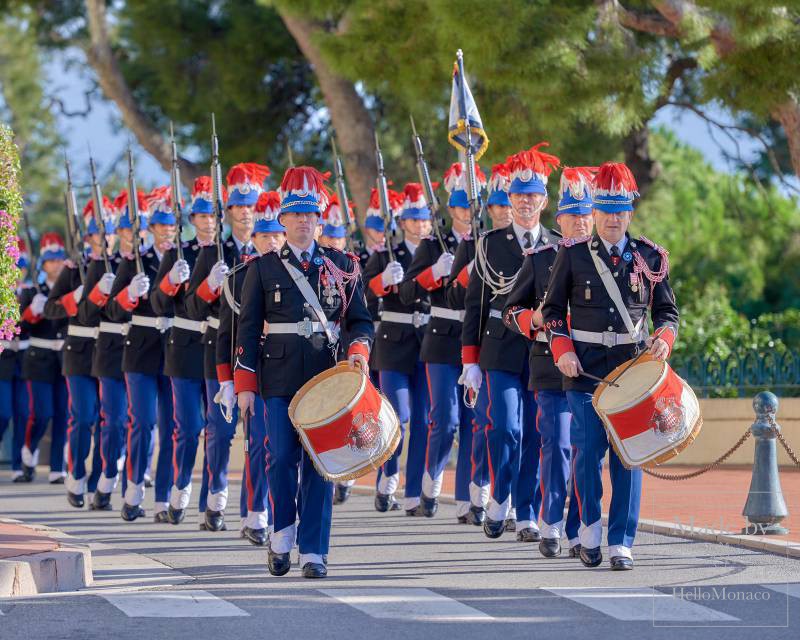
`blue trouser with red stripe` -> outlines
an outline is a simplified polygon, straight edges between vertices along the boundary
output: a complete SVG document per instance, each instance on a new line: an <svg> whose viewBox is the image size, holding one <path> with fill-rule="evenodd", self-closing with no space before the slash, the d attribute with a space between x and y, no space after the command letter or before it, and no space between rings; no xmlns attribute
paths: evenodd
<svg viewBox="0 0 800 640"><path fill-rule="evenodd" d="M488 397L487 413L489 420L487 436L492 484L491 498L487 515L491 520L502 520L508 517L512 505L516 510L518 529L536 525L540 496L538 484L540 438L535 426L536 404L533 393L527 389L528 373L527 364L521 374L497 370L486 370L485 375Z"/></svg>
<svg viewBox="0 0 800 640"><path fill-rule="evenodd" d="M235 434L236 420L228 423L214 399L221 386L216 379L205 379L207 408L206 437L206 460L209 476L209 494L207 500L208 509L212 511L224 511L227 504L228 494L228 472L231 444Z"/></svg>
<svg viewBox="0 0 800 640"><path fill-rule="evenodd" d="M424 363L417 361L413 375L396 371L384 370L379 372L380 387L397 413L401 426L401 441L394 453L382 466L377 489L382 494L394 494L399 484L399 464L405 436L405 424L409 423L407 457L405 479L405 497L418 498L421 492L428 432L428 420L430 403L427 388Z"/></svg>
<svg viewBox="0 0 800 640"><path fill-rule="evenodd" d="M256 396L254 404L255 415L251 417L245 428L246 432L245 461L240 498L240 515L243 520L243 525L255 529L264 529L272 522L271 513L268 497L268 482L266 468L266 410L264 402L260 396ZM238 420L238 408L234 408L233 417L234 425Z"/></svg>
<svg viewBox="0 0 800 640"><path fill-rule="evenodd" d="M333 501L333 483L324 480L315 469L311 460L302 448L297 434L288 417L288 407L292 397L282 396L265 398L267 439L266 444L269 494L274 524L274 532L270 539L270 546L274 553L286 553L290 551L296 538L299 546L301 567L307 562L322 563L322 556L328 554ZM294 527L299 515L299 527Z"/></svg>
<svg viewBox="0 0 800 640"><path fill-rule="evenodd" d="M486 508L490 492L490 478L486 430L488 425L487 409L488 405L488 397L487 386L484 380L476 399L473 415L471 466L471 481L469 485L470 502L473 506Z"/></svg>
<svg viewBox="0 0 800 640"><path fill-rule="evenodd" d="M98 407L98 388L96 379L89 376L77 375L66 376L66 381L69 397L68 403L69 411L69 419L66 437L67 443L66 454L68 474L65 483L67 491L76 494L81 495L87 491L86 463L91 447L93 432L98 421L99 412Z"/></svg>
<svg viewBox="0 0 800 640"><path fill-rule="evenodd" d="M204 393L204 381L200 379L173 377L171 381L173 398L175 427L173 435L173 486L170 498L173 509L187 509L190 499L192 474L199 444L199 435L205 425L205 417L202 412L202 397Z"/></svg>
<svg viewBox="0 0 800 640"><path fill-rule="evenodd" d="M581 545L587 548L599 547L602 539L601 502L603 493L602 478L602 463L609 446L606 432L592 404L592 393L567 391L567 397L573 417L570 436L575 452L573 465L575 488L580 504L580 516L583 527L580 533ZM642 469L626 469L612 448L609 452L609 465L612 493L609 509L608 532L608 543L611 548L610 555L629 555L637 530L641 495Z"/></svg>
<svg viewBox="0 0 800 640"><path fill-rule="evenodd" d="M29 466L36 466L38 462L38 446L47 429L48 424L52 419L50 457L50 467L51 473L62 473L64 466L64 451L66 432L68 406L67 387L63 377L59 377L57 382L53 383L34 381L27 381L29 400L29 415L26 427L25 441L22 452L23 463Z"/></svg>
<svg viewBox="0 0 800 640"><path fill-rule="evenodd" d="M152 442L153 423L157 425L159 444L159 448L155 480L155 513L166 510L172 483L172 460L174 423L171 387L169 379L162 374L156 376L138 373L126 373L125 377L128 392L130 421L127 444L127 464L128 484L125 497L126 504L135 506L140 504L144 496L144 477Z"/></svg>
<svg viewBox="0 0 800 640"><path fill-rule="evenodd" d="M543 537L559 539L564 531L564 512L567 496L567 487L570 471L571 448L570 443L570 431L571 415L565 393L561 391L541 390L535 393L537 408L536 426L541 438L540 463L540 482L542 497L541 517L542 523L541 533Z"/></svg>
<svg viewBox="0 0 800 640"><path fill-rule="evenodd" d="M125 380L102 376L99 380L99 390L101 421L101 452L103 471L98 481L97 490L103 493L112 493L116 487L119 475L118 462L122 456L125 449L125 440L128 418L128 400ZM122 473L124 494L126 475Z"/></svg>
<svg viewBox="0 0 800 640"><path fill-rule="evenodd" d="M29 402L28 389L24 380L16 375L10 380L0 381L0 441L1 441L10 421L13 421L13 429L11 434L12 466L13 471L21 471L21 451L24 441L29 409Z"/></svg>
<svg viewBox="0 0 800 640"><path fill-rule="evenodd" d="M427 363L426 370L431 407L427 449L426 470L423 479L423 493L430 498L437 497L441 491L442 477L449 458L455 436L458 432L459 448L456 471L455 498L460 504L459 515L463 515L469 508L470 493L469 486L471 473L472 433L474 412L465 405L463 399L463 387L457 383L460 376L460 368L455 365Z"/></svg>

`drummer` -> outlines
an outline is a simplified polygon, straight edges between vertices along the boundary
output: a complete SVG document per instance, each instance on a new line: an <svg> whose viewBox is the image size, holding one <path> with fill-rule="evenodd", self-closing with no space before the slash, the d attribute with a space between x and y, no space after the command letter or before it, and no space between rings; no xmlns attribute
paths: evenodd
<svg viewBox="0 0 800 640"><path fill-rule="evenodd" d="M272 252L253 260L248 268L243 287L234 372L234 386L240 411L253 413L256 392L264 398L267 417L267 469L270 501L272 505L274 530L269 542L268 569L273 576L285 575L290 570L290 551L297 538L303 577L324 578L327 574L327 560L332 512L333 486L317 473L310 458L303 452L299 439L288 417L288 408L292 397L305 382L335 364L340 331L349 338L347 353L349 363L367 373L369 353L374 333L372 319L367 308L360 272L354 260L340 251L319 246L313 238L320 215L327 205L327 192L322 174L312 167L293 167L288 169L281 184L281 212L278 220L286 228L286 242L278 252ZM259 345L266 321L270 324L263 347ZM282 376L266 375L280 369ZM320 308L322 320L316 315L315 308ZM301 476L298 500L298 472Z"/></svg>
<svg viewBox="0 0 800 640"><path fill-rule="evenodd" d="M657 359L664 360L669 356L677 333L679 315L668 279L667 251L643 237L634 241L627 232L633 213L633 201L638 195L636 182L628 167L621 163L607 162L599 168L593 190L594 235L565 240L554 264L542 314L554 360L565 378L564 386L572 415L571 442L574 448L574 480L581 507L580 559L588 567L596 567L602 562L601 541L602 463L609 445L605 430L592 404L592 395L597 383L582 373L601 378L645 349ZM629 570L633 568L632 547L638 523L642 476L641 469L627 470L613 450L609 452L612 495L609 512L608 537L611 570ZM654 328L653 334L648 336L648 307ZM600 270L611 275L604 282Z"/></svg>

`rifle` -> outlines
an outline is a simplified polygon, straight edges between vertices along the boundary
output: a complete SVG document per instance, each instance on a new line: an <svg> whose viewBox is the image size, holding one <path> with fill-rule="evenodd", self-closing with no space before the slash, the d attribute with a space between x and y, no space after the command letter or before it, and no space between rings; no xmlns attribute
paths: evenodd
<svg viewBox="0 0 800 640"><path fill-rule="evenodd" d="M386 229L384 237L389 259L389 261L394 262L395 257L392 245L393 237L394 233L393 228L393 219L390 207L388 195L388 187L384 167L383 159L379 143L378 135L376 130L375 135L375 149L377 169L378 175L376 180L379 197L381 213L384 219Z"/></svg>
<svg viewBox="0 0 800 640"><path fill-rule="evenodd" d="M290 145L287 141L286 146L288 162L290 168L293 168L295 165L293 157L293 153Z"/></svg>
<svg viewBox="0 0 800 640"><path fill-rule="evenodd" d="M140 249L141 242L140 235L140 213L138 209L138 192L136 186L134 171L134 163L131 149L129 145L127 152L128 160L128 209L133 235L132 252L133 250L136 267L136 274L143 273L143 266Z"/></svg>
<svg viewBox="0 0 800 640"><path fill-rule="evenodd" d="M424 190L425 196L430 208L433 225L433 230L439 243L443 253L448 252L448 248L445 242L442 234L443 222L439 214L440 204L433 187L423 150L422 143L415 126L413 115L410 116L412 131L412 137L416 154L416 161L419 178Z"/></svg>
<svg viewBox="0 0 800 640"><path fill-rule="evenodd" d="M82 231L79 227L79 220L76 200L71 179L71 171L70 164L65 154L66 177L67 181L65 195L65 202L67 221L67 229L66 240L67 250L71 258L75 263L80 279L81 284L85 284L85 266L82 259L82 253L80 249L82 242L83 235Z"/></svg>
<svg viewBox="0 0 800 640"><path fill-rule="evenodd" d="M101 242L101 249L106 274L112 271L108 255L108 249L105 231L105 224L102 214L102 194L96 176L96 170L93 158L91 154L89 159L92 179L92 196L94 212L94 216Z"/></svg>
<svg viewBox="0 0 800 640"><path fill-rule="evenodd" d="M224 210L222 200L222 183L221 170L219 160L219 148L215 125L215 114L211 113L212 130L211 145L212 155L211 166L210 170L212 182L212 199L214 212L217 219L216 247L217 249L217 261L224 261L224 253L222 239Z"/></svg>
<svg viewBox="0 0 800 640"><path fill-rule="evenodd" d="M477 246L479 234L483 227L482 215L483 209L483 204L478 192L474 153L471 137L471 127L467 111L466 88L463 60L463 53L460 48L457 52L457 60L458 68L461 79L459 101L460 110L465 122L466 132L466 159L467 195L472 213L471 219L472 233Z"/></svg>
<svg viewBox="0 0 800 640"><path fill-rule="evenodd" d="M346 185L343 173L343 166L336 147L335 137L331 135L331 143L334 165L334 171L337 193L345 224L348 231L347 240L348 250L353 251L353 235L356 230L356 225L350 214L348 203Z"/></svg>
<svg viewBox="0 0 800 640"><path fill-rule="evenodd" d="M182 201L180 175L177 150L174 135L173 123L170 121L171 157L172 162L171 171L171 192L173 204L173 210L175 215L177 227L176 252L177 260L184 260L184 256L181 239L182 237Z"/></svg>
<svg viewBox="0 0 800 640"><path fill-rule="evenodd" d="M24 206L22 209L23 227L23 231L28 249L30 258L29 262L30 262L29 270L34 287L41 293L41 289L39 279L39 273L37 264L38 258L34 260L32 237L30 223L28 217L27 210Z"/></svg>

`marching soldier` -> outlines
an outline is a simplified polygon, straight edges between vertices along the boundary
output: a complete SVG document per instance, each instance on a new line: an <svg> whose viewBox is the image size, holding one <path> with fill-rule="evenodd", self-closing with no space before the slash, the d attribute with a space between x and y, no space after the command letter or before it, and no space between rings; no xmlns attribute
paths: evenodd
<svg viewBox="0 0 800 640"><path fill-rule="evenodd" d="M286 228L287 241L278 253L269 253L251 262L244 281L234 372L235 389L240 411L254 415L256 394L264 397L267 419L267 465L270 499L273 508L274 532L270 537L268 564L271 575L284 575L290 570L290 552L297 539L303 576L307 578L325 578L332 511L333 486L318 474L309 458L303 451L297 434L288 417L288 407L293 395L310 378L334 365L338 348L337 328L350 342L347 351L349 363L367 373L370 343L373 337L372 319L367 309L358 262L346 254L319 246L313 239L318 217L326 207L326 190L322 174L310 167L295 167L288 169L279 188L282 199L280 221ZM268 325L266 340L260 348L265 321ZM271 375L277 366L283 375Z"/></svg>
<svg viewBox="0 0 800 640"><path fill-rule="evenodd" d="M540 245L557 243L557 238L540 224L540 215L547 203L546 181L553 168L558 165L558 158L540 151L537 147L515 154L507 162L510 173L509 197L514 211L511 227L491 231L479 238L476 247L476 258L465 301L466 309L462 335L463 384L475 394L479 393L485 371L488 400L489 423L487 438L492 483L491 496L483 528L489 538L499 538L502 534L513 502L516 512L516 537L518 541L531 542L540 540L537 522L537 484L540 438L536 430L534 396L528 389L528 343L519 335L508 332L502 321L502 309L523 262L523 251L531 251Z"/></svg>
<svg viewBox="0 0 800 640"><path fill-rule="evenodd" d="M182 258L178 259L177 247L169 249L161 261L152 295L153 310L160 316L173 317L164 359L164 375L171 379L175 423L172 486L167 514L168 521L174 525L182 523L192 492L192 475L199 443L199 435L205 424L203 405L204 388L203 379L204 346L202 342L204 323L188 318L185 301L187 284L201 247L212 246L217 225L213 210L211 178L205 175L196 179L193 186L189 220L195 228L196 240L182 243ZM169 201L174 202L172 194Z"/></svg>
<svg viewBox="0 0 800 640"><path fill-rule="evenodd" d="M321 246L335 249L339 251L344 251L347 243L347 230L339 207L338 196L332 193L325 215L324 225L319 240Z"/></svg>
<svg viewBox="0 0 800 640"><path fill-rule="evenodd" d="M560 538L565 529L570 546L569 557L578 557L580 549L578 534L579 514L573 486L566 526L564 520L568 482L571 474L570 413L566 395L562 388L562 376L555 366L543 327L541 309L546 293L551 271L559 246L551 242L540 245L526 255L519 275L506 301L503 317L506 326L533 341L529 362L530 375L529 388L534 391L538 411L535 422L541 438L540 484L542 492L540 553L546 557L555 557L561 554ZM589 236L592 229L591 211L592 207L591 188L595 167L564 167L561 178L560 197L556 218L565 239Z"/></svg>
<svg viewBox="0 0 800 640"><path fill-rule="evenodd" d="M582 372L602 378L645 348L657 359L666 360L678 331L678 312L668 278L667 251L643 237L635 241L627 233L638 189L629 169L622 163L607 162L601 166L595 179L593 194L594 235L566 241L556 257L542 313L554 360L565 379L564 383L572 416L571 441L574 448L574 480L581 507L580 557L585 566L594 567L602 563L601 540L602 461L609 447L606 432L592 404L592 393L596 384ZM626 469L612 448L608 453L612 492L609 514L608 539L611 570L629 570L633 568L632 547L638 523L642 469ZM655 332L648 338L648 307Z"/></svg>
<svg viewBox="0 0 800 640"><path fill-rule="evenodd" d="M226 529L224 514L228 497L228 467L231 443L235 433L235 423L228 423L214 399L220 391L216 367L216 344L219 325L220 296L227 273L252 252L251 234L254 222L254 207L262 190L263 181L270 173L269 167L252 163L241 163L232 167L227 174L228 196L226 207L226 218L231 227L231 236L222 243L222 260L216 245L205 247L201 250L191 275L185 301L187 314L193 320L207 322L207 327L203 337L204 349L204 370L206 393L206 460L209 471L209 495L202 527L209 531L221 531Z"/></svg>
<svg viewBox="0 0 800 640"><path fill-rule="evenodd" d="M455 492L460 508L458 517L466 516L469 509L469 473L463 471L470 468L473 412L465 406L461 388L458 383L460 359L462 311L450 308L447 301L446 280L450 275L457 247L470 233L471 213L466 192L466 177L464 163L454 163L444 175L444 184L449 194L448 211L452 219L452 228L445 238L448 249L445 253L434 238L424 239L419 246L399 288L400 300L407 305L412 305L427 294L431 300L430 317L421 346L421 360L425 362L431 406L426 465L420 496L410 495L407 486L404 506L408 515L433 517L437 510L443 475L450 453L455 434L459 432L459 456L456 473L458 480ZM486 186L486 178L476 166L480 189Z"/></svg>
<svg viewBox="0 0 800 640"><path fill-rule="evenodd" d="M430 300L426 292L409 305L400 300L397 287L403 280L404 270L410 266L415 252L423 239L429 236L432 228L430 210L425 200L422 185L417 183L409 183L403 188L404 198L399 218L405 240L393 248L395 260L391 261L387 251L375 251L364 268L364 280L369 289L368 299L373 296L382 302L381 320L376 331L373 353L374 366L379 370L380 387L397 412L401 426L409 424L409 440L405 475L407 495L418 496L421 490L425 461L430 403L424 365L419 356L422 341L430 315ZM403 440L392 455L382 466L374 503L376 511L383 512L400 508L394 495L399 485L399 465Z"/></svg>

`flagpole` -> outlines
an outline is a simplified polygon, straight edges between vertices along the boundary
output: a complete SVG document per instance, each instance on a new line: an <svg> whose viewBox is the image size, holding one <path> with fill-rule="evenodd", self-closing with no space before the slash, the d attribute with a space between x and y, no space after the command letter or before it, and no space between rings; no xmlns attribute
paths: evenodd
<svg viewBox="0 0 800 640"><path fill-rule="evenodd" d="M460 48L457 52L457 64L459 76L459 107L464 121L466 138L465 151L467 185L468 191L468 199L472 213L473 234L477 242L477 233L481 228L481 206L478 195L476 170L472 140L471 126L467 109L466 90L466 83L464 71L463 53Z"/></svg>

